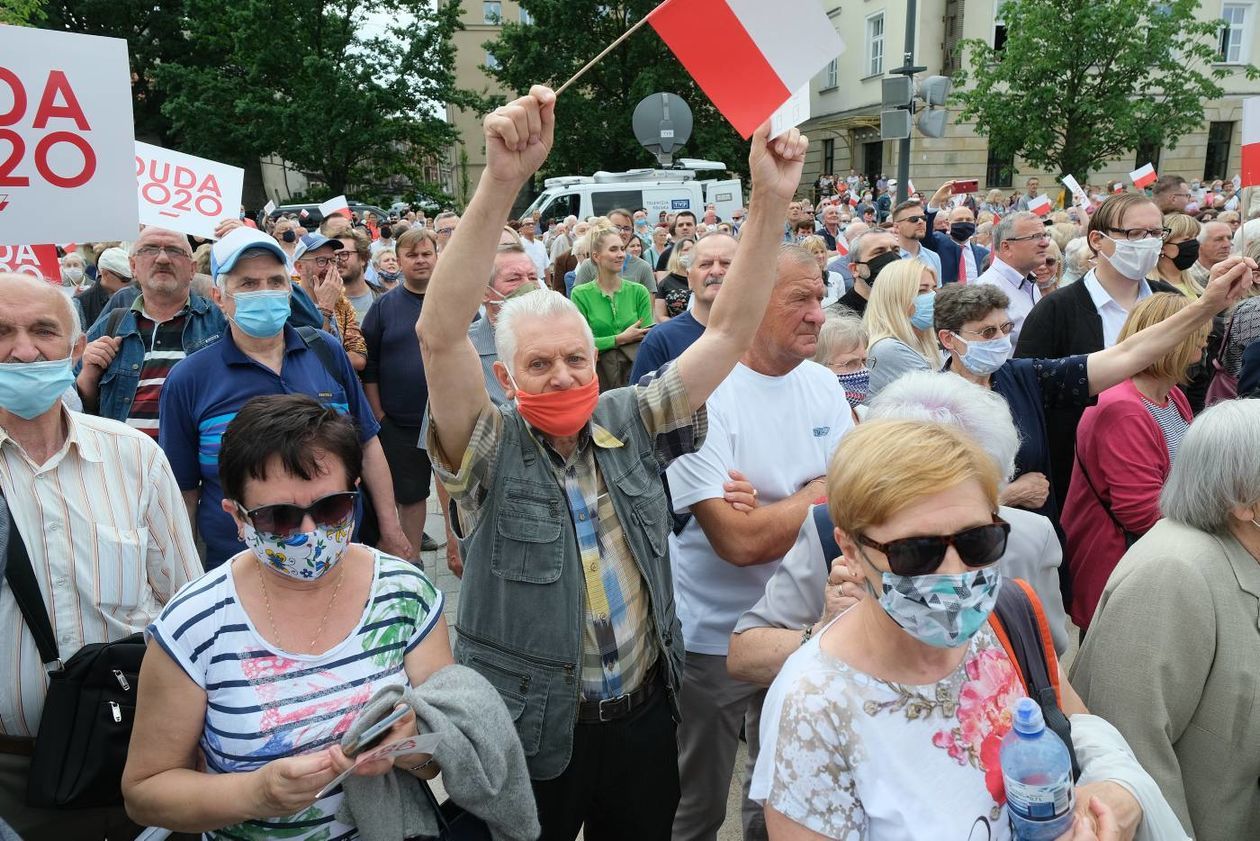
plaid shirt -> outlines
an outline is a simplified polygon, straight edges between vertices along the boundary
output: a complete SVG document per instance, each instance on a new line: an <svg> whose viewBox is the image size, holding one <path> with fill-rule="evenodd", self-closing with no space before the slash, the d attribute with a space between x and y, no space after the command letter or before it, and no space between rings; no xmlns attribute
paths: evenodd
<svg viewBox="0 0 1260 841"><path fill-rule="evenodd" d="M613 698L636 690L658 657L651 629L649 596L595 458L593 447L618 448L626 444L592 421L579 436L578 446L566 460L539 435L534 437L548 455L555 477L565 494L575 532L586 589L581 679L582 698L589 700ZM693 452L701 446L708 427L704 408L692 415L681 378L675 365L668 365L646 385L635 385L641 421L654 440L657 459L662 469L679 456ZM436 474L456 502L463 534L469 533L494 483L495 458L503 432L503 418L498 409L488 405L479 417L457 471L452 472L436 441L436 430L431 424L428 444Z"/></svg>

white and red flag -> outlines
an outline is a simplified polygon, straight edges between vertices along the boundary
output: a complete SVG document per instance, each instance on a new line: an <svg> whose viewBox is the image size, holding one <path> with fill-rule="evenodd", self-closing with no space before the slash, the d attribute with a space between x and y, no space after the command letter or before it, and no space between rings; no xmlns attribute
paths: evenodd
<svg viewBox="0 0 1260 841"><path fill-rule="evenodd" d="M1240 184L1245 187L1260 186L1260 97L1248 97L1243 100L1241 159L1242 163Z"/></svg>
<svg viewBox="0 0 1260 841"><path fill-rule="evenodd" d="M649 13L648 21L705 93L745 139L844 49L843 42L818 0L666 0Z"/></svg>
<svg viewBox="0 0 1260 841"><path fill-rule="evenodd" d="M836 245L836 249L835 250L838 255L843 256L848 255L849 249L846 238L842 234L837 236L835 241Z"/></svg>
<svg viewBox="0 0 1260 841"><path fill-rule="evenodd" d="M328 200L318 206L324 220L333 215L340 214L351 219L351 213L346 196L343 194Z"/></svg>
<svg viewBox="0 0 1260 841"><path fill-rule="evenodd" d="M1154 183L1157 179L1157 173L1152 163L1149 163L1130 173L1130 178L1133 183L1138 189L1142 189Z"/></svg>
<svg viewBox="0 0 1260 841"><path fill-rule="evenodd" d="M1049 197L1045 194L1041 194L1034 198L1029 200L1027 207L1029 211L1041 217L1046 216L1050 211L1052 207L1052 203Z"/></svg>

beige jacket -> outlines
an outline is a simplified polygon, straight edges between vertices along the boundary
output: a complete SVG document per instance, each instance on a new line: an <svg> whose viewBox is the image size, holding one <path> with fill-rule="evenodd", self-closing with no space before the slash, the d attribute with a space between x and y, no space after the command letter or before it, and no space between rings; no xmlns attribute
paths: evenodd
<svg viewBox="0 0 1260 841"><path fill-rule="evenodd" d="M1235 841L1260 838L1260 563L1230 535L1212 535L1163 519L1128 551L1111 575L1070 678L1091 712L1108 720L1121 732L1146 770L1151 774L1189 833L1199 841Z"/></svg>

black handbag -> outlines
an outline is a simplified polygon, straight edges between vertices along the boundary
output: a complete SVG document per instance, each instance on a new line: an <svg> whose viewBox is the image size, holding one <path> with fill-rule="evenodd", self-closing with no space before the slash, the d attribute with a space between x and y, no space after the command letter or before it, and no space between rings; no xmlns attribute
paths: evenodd
<svg viewBox="0 0 1260 841"><path fill-rule="evenodd" d="M28 777L27 804L36 808L84 808L122 805L121 783L135 712L139 670L146 646L142 634L136 633L116 642L85 645L63 664L60 659L54 632L23 540L14 523L9 534L5 577L48 670L50 680Z"/></svg>
<svg viewBox="0 0 1260 841"><path fill-rule="evenodd" d="M439 825L439 833L436 837L442 841L492 841L492 835L487 823L462 808L452 800L448 799L442 803L438 802L427 781L419 780L423 792L435 814Z"/></svg>

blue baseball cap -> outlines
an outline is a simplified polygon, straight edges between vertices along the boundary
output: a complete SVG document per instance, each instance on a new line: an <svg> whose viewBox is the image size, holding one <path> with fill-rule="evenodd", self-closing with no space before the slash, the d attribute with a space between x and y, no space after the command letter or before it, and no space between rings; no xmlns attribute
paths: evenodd
<svg viewBox="0 0 1260 841"><path fill-rule="evenodd" d="M339 239L335 238L331 238L318 233L313 233L301 237L300 242L294 252L293 259L295 263L299 259L308 251L315 251L331 243L337 250L341 250L341 243Z"/></svg>
<svg viewBox="0 0 1260 841"><path fill-rule="evenodd" d="M216 280L222 275L230 272L242 254L248 251L259 250L264 251L276 257L279 262L287 265L288 257L273 237L245 225L234 229L212 246L210 263L211 275Z"/></svg>

